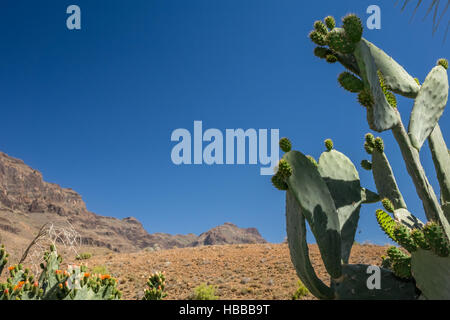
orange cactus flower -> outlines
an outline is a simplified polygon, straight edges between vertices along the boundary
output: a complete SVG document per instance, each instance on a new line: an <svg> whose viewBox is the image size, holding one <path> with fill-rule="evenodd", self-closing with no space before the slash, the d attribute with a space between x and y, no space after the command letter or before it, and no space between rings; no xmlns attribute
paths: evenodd
<svg viewBox="0 0 450 320"><path fill-rule="evenodd" d="M38 287L38 283L36 280L33 285L34 287Z"/></svg>
<svg viewBox="0 0 450 320"><path fill-rule="evenodd" d="M101 278L102 280L109 279L112 277L109 275L102 275Z"/></svg>
<svg viewBox="0 0 450 320"><path fill-rule="evenodd" d="M86 278L90 277L90 273L84 273L84 277Z"/></svg>
<svg viewBox="0 0 450 320"><path fill-rule="evenodd" d="M15 291L22 288L25 283L25 281L21 281L14 287L13 291Z"/></svg>
<svg viewBox="0 0 450 320"><path fill-rule="evenodd" d="M7 269L10 271L14 270L16 268L13 266L11 266Z"/></svg>
<svg viewBox="0 0 450 320"><path fill-rule="evenodd" d="M63 285L61 283L57 286L61 289L63 289Z"/></svg>

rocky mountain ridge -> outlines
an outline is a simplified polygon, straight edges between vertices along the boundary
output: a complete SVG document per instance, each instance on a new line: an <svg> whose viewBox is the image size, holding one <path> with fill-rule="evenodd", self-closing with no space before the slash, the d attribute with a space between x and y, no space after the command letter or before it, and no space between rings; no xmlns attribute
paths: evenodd
<svg viewBox="0 0 450 320"><path fill-rule="evenodd" d="M0 235L4 242L8 238L17 245L27 243L37 232L42 225L49 222L54 223L70 223L80 234L83 245L99 247L104 247L117 252L132 252L151 247L157 246L162 249L192 247L206 245L252 243L266 243L256 229L252 228L244 229L230 223L214 228L198 236L194 234L178 235L173 235L162 233L149 234L138 220L132 217L123 219L101 216L87 210L86 205L79 194L70 188L62 188L56 184L45 182L41 173L25 164L22 160L11 157L0 151Z"/></svg>

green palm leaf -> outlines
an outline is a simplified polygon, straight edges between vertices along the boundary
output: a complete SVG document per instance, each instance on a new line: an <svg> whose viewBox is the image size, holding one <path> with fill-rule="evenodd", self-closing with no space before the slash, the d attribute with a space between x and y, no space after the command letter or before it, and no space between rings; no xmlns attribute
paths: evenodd
<svg viewBox="0 0 450 320"><path fill-rule="evenodd" d="M444 39L445 42L449 29L450 25L450 21L447 16L448 11L449 13L450 0L432 0L428 7L423 18L424 21L433 11L433 22L432 31L434 35L440 26L447 24L445 28ZM417 2L411 18L412 21L419 9L426 7L421 5L426 3L422 0L417 0ZM401 10L404 11L408 4L413 1L409 0L403 0L403 4ZM395 5L399 4L399 0L396 0Z"/></svg>

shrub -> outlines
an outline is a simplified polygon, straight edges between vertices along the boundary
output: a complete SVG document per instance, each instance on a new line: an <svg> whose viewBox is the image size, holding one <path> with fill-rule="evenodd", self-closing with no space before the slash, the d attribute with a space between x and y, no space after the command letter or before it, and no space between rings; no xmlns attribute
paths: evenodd
<svg viewBox="0 0 450 320"><path fill-rule="evenodd" d="M194 289L194 293L192 299L193 300L217 300L218 298L215 294L215 287L211 285L207 285L203 282L202 284Z"/></svg>
<svg viewBox="0 0 450 320"><path fill-rule="evenodd" d="M299 300L304 297L305 297L310 293L309 291L299 279L298 284L298 288L294 294L293 293L292 300Z"/></svg>
<svg viewBox="0 0 450 320"><path fill-rule="evenodd" d="M76 257L76 260L87 260L91 258L92 256L92 254L90 253L80 253L82 254L78 254Z"/></svg>

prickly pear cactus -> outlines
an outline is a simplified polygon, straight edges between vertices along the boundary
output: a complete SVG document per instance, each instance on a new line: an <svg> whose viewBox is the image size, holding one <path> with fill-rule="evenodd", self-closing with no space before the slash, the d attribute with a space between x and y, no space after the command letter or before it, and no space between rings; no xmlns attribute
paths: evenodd
<svg viewBox="0 0 450 320"><path fill-rule="evenodd" d="M328 299L450 299L450 155L438 123L448 101L448 61L441 58L422 84L386 53L364 38L361 20L351 13L342 19L342 28L337 28L335 19L330 16L321 21L316 21L309 38L317 45L313 54L329 63L341 63L347 70L338 76L339 85L346 90L357 95L357 101L366 108L368 125L373 130L379 132L391 130L399 146L403 158L423 206L428 223L423 223L409 211L395 179L394 171L384 151L384 142L380 137L376 138L370 133L365 136L364 148L372 159L360 162L363 169L372 171L377 193L361 187L358 172L352 162L343 154L335 150L331 140L325 141L326 151L320 156L319 161L298 151L292 151L292 143L286 138L281 139L280 146L285 153L271 182L276 188L287 192L286 215L288 242L292 261L301 280L317 298ZM381 273L382 289L373 291L366 284L368 266L348 264L362 204L380 202L385 210L376 210L376 220L389 238L397 243L400 247L391 247L383 259ZM315 237L323 260L331 279L330 286L323 283L317 276L309 259L306 237L306 221ZM427 177L420 161L419 152L427 138L441 191L440 203ZM415 100L407 131L404 126L400 115L396 94Z"/></svg>
<svg viewBox="0 0 450 320"><path fill-rule="evenodd" d="M22 264L8 267L9 275L6 283L0 284L0 300L113 300L120 299L121 294L117 287L117 280L108 275L90 275L83 266L69 266L68 270L60 270L59 266L62 261L61 257L58 255L55 247L51 246L50 251L46 252L44 258L45 262L40 266L43 270L38 280L32 275L28 269L23 269ZM0 255L6 255L3 248Z"/></svg>

